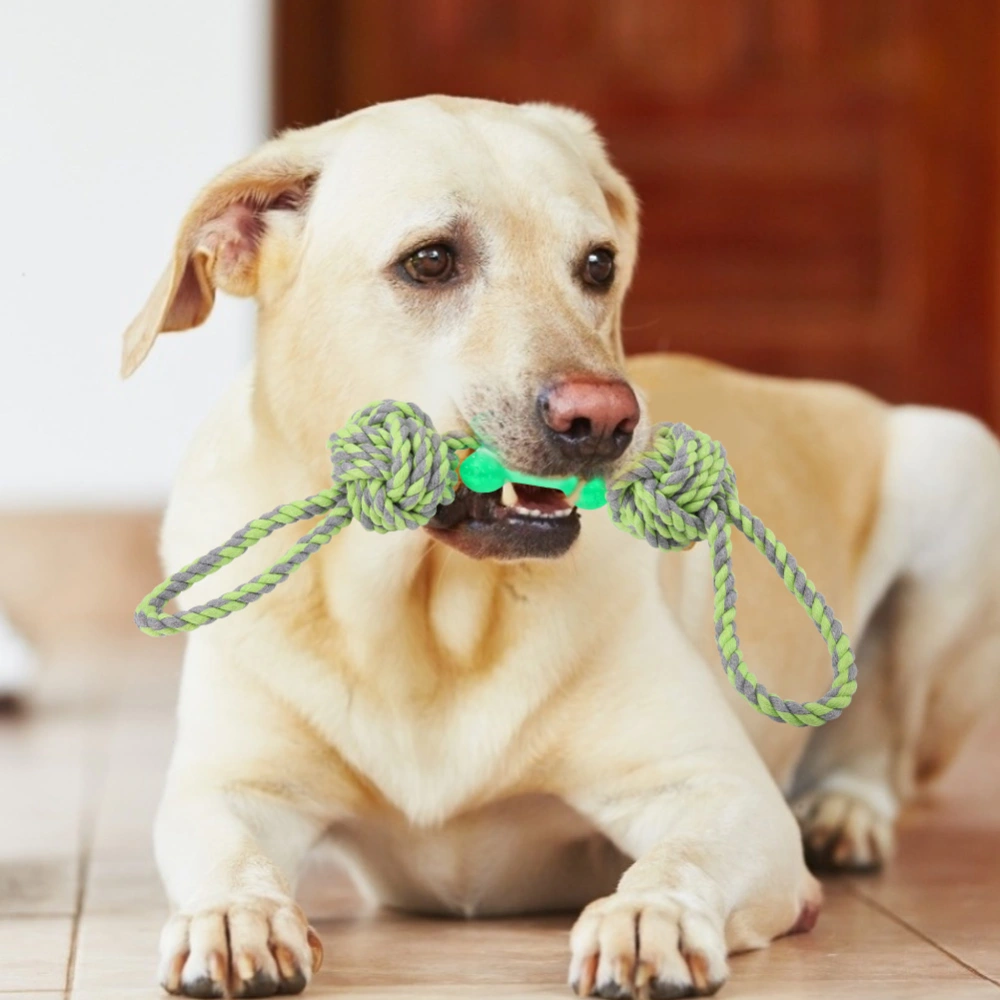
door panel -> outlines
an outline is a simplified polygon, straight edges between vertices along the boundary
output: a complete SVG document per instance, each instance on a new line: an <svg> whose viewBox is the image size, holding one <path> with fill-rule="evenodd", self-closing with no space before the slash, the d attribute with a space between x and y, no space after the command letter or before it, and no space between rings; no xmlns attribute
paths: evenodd
<svg viewBox="0 0 1000 1000"><path fill-rule="evenodd" d="M997 416L995 219L1000 5L990 0L625 0L611 4L584 0L423 0L419 5L383 0L278 0L276 7L276 118L279 125L312 123L379 101L431 92L567 103L591 113L642 200L644 231L639 271L625 318L629 350L670 349L693 352L762 372L847 379L894 401L924 401L965 408L988 418Z"/></svg>

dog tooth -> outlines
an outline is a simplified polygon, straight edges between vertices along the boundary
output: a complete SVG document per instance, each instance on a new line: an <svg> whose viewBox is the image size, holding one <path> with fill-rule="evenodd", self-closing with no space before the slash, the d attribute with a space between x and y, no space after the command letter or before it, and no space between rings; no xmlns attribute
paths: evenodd
<svg viewBox="0 0 1000 1000"><path fill-rule="evenodd" d="M575 509L571 507L547 511L534 508L528 508L516 503L508 508L514 513L527 517L538 519L557 519L569 517Z"/></svg>
<svg viewBox="0 0 1000 1000"><path fill-rule="evenodd" d="M508 507L516 507L517 503L517 495L516 490L513 484L509 482L503 485L501 496L501 505Z"/></svg>
<svg viewBox="0 0 1000 1000"><path fill-rule="evenodd" d="M574 508L570 507L562 509L547 511L540 510L536 508L528 508L519 504L515 504L509 508L514 513L537 519L556 519L569 517L573 512Z"/></svg>

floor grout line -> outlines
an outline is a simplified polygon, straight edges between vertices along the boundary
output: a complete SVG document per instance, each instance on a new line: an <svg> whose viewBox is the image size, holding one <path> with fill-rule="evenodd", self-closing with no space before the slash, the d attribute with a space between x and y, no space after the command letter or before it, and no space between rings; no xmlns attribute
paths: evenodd
<svg viewBox="0 0 1000 1000"><path fill-rule="evenodd" d="M855 884L849 883L847 887L849 892L863 903L912 933L963 968L970 972L975 976L993 985L1000 989L1000 982L977 968L883 904L868 895Z"/></svg>
<svg viewBox="0 0 1000 1000"><path fill-rule="evenodd" d="M0 989L0 998L9 997L19 997L27 995L36 996L44 996L53 997L61 994L59 990L27 988L29 989L6 990Z"/></svg>
<svg viewBox="0 0 1000 1000"><path fill-rule="evenodd" d="M90 850L91 844L87 842L82 844L77 869L77 877L78 881L76 897L76 904L71 927L70 942L63 993L64 1000L70 1000L74 982L79 932L85 898L86 879L89 871ZM82 840L91 838L80 837Z"/></svg>
<svg viewBox="0 0 1000 1000"><path fill-rule="evenodd" d="M85 795L81 818L80 842L77 869L77 889L70 938L70 944L63 990L63 1000L71 1000L74 986L80 931L86 900L87 889L100 806L109 776L117 715L116 709L120 708L121 688L114 692L119 698L110 698L105 726L98 727L98 733L106 733L107 737L102 747L93 746L92 786Z"/></svg>

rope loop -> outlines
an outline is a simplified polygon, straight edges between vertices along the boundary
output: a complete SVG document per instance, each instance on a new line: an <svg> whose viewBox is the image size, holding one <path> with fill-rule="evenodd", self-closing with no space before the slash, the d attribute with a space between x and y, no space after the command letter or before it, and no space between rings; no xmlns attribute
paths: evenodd
<svg viewBox="0 0 1000 1000"><path fill-rule="evenodd" d="M706 540L711 550L715 591L714 612L716 642L729 683L758 711L774 720L797 726L819 726L839 716L850 702L857 687L855 657L840 621L791 554L749 509L740 504L734 475L721 444L682 423L664 423L654 428L652 447L607 488L611 518L621 529L659 549L688 548L697 541ZM822 698L802 704L769 692L745 663L736 629L736 591L733 571L731 529L734 524L767 558L822 635L831 657L833 683Z"/></svg>
<svg viewBox="0 0 1000 1000"><path fill-rule="evenodd" d="M329 446L333 469L333 486L304 500L284 504L252 520L224 543L170 576L141 601L134 614L135 624L149 636L163 636L188 632L244 609L286 581L294 571L353 520L378 533L419 527L427 523L439 506L453 502L458 479L458 451L477 448L475 438L452 435L441 438L428 416L415 404L386 400L357 411L342 430L330 436ZM321 516L322 520L264 572L220 596L174 616L164 610L168 602L239 557L268 535L289 524Z"/></svg>

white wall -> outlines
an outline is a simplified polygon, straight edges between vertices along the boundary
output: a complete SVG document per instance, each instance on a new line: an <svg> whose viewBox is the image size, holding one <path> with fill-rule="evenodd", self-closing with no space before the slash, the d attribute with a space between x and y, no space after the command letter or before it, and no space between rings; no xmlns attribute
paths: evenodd
<svg viewBox="0 0 1000 1000"><path fill-rule="evenodd" d="M225 164L251 150L267 132L268 8L263 0L32 0L0 3L0 397L0 507L151 504L163 501L173 472L197 422L248 354L252 307L222 297L206 327L190 333L161 337L145 366L127 383L118 378L120 335L165 266L177 223L197 189Z"/></svg>

